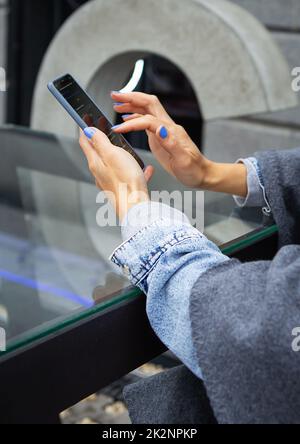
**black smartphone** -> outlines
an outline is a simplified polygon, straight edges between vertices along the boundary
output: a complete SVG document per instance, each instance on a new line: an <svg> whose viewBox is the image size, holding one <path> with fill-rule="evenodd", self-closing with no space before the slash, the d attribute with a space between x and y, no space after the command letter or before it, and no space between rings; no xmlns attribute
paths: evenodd
<svg viewBox="0 0 300 444"><path fill-rule="evenodd" d="M65 75L48 84L48 89L80 127L83 131L87 127L96 127L107 135L112 144L121 148L122 148L131 154L143 170L145 167L144 163L142 160L137 154L129 143L122 134L116 134L112 129L112 124L98 107L95 103L74 78L69 74L65 74Z"/></svg>

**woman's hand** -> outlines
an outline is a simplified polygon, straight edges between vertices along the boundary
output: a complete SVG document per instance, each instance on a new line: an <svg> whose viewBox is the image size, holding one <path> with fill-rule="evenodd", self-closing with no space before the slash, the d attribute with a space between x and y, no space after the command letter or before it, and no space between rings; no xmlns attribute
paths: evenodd
<svg viewBox="0 0 300 444"><path fill-rule="evenodd" d="M122 93L112 92L112 98L118 102L114 106L116 112L126 114L122 117L126 123L114 128L116 133L125 133L144 130L147 132L150 148L153 154L167 172L174 176L186 186L198 188L202 188L205 183L206 172L210 162L204 157L183 128L175 124L164 109L158 99L154 96L138 92L122 94ZM124 113L133 113L131 116Z"/></svg>
<svg viewBox="0 0 300 444"><path fill-rule="evenodd" d="M139 92L126 93L112 92L111 97L115 101L114 108L116 112L123 114L124 123L113 128L116 133L126 133L145 130L148 136L150 149L155 157L164 168L168 172L186 186L207 190L218 191L246 197L247 193L247 175L245 166L241 164L221 164L209 161L200 151L182 127L175 124L162 106L157 97Z"/></svg>
<svg viewBox="0 0 300 444"><path fill-rule="evenodd" d="M100 131L94 128L87 128L84 133L81 132L79 143L87 159L90 171L95 178L97 186L101 189L106 192L108 198L114 206L121 221L125 216L131 207L139 203L149 201L149 195L147 187L147 183L151 178L153 174L153 167L149 167L143 172L134 158L127 152L123 149L112 145L106 135Z"/></svg>

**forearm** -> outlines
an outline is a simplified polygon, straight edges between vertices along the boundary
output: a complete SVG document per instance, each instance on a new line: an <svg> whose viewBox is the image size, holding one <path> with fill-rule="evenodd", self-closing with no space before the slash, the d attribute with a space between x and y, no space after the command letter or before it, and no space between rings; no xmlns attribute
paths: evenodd
<svg viewBox="0 0 300 444"><path fill-rule="evenodd" d="M248 192L247 181L247 169L243 163L238 163L234 164L224 163L209 162L207 166L206 173L204 176L202 188L206 190L225 193L242 197L246 197Z"/></svg>
<svg viewBox="0 0 300 444"><path fill-rule="evenodd" d="M188 238L172 248L160 259L148 280L147 313L151 324L155 332L173 353L199 378L203 379L203 375L200 365L198 363L192 334L190 312L190 301L192 290L196 282L204 272L216 266L229 260L212 244L204 237L197 236Z"/></svg>
<svg viewBox="0 0 300 444"><path fill-rule="evenodd" d="M128 273L133 284L139 286L147 295L147 311L150 322L154 330L161 340L198 377L202 377L201 369L197 363L192 338L189 311L190 296L194 284L202 273L219 264L229 260L216 246L190 225L187 219L182 213L178 212L172 215L172 224L164 212L168 208L160 204L152 203L150 204L142 204L132 209L129 215L131 219L137 219L143 222L144 226L130 226L128 219L124 221L123 238L126 242L117 250L112 257L113 262Z"/></svg>
<svg viewBox="0 0 300 444"><path fill-rule="evenodd" d="M234 164L221 164L213 163L210 172L206 175L207 179L204 188L209 190L222 192L232 194L237 205L241 207L262 207L264 214L269 215L271 214L271 209L266 193L263 176L260 167L258 160L254 157L248 157L250 158L240 159Z"/></svg>

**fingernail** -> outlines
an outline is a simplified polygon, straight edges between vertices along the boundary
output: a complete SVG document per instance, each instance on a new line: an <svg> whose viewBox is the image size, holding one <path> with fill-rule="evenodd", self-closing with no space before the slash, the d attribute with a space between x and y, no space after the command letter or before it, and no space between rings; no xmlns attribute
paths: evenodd
<svg viewBox="0 0 300 444"><path fill-rule="evenodd" d="M114 102L113 106L120 106L124 104L125 103L119 102L115 103Z"/></svg>
<svg viewBox="0 0 300 444"><path fill-rule="evenodd" d="M111 91L111 94L122 94L122 92L121 91L117 91L113 90L115 91Z"/></svg>
<svg viewBox="0 0 300 444"><path fill-rule="evenodd" d="M117 129L122 126L122 124L118 124L120 125L116 125L112 127L112 131L113 130Z"/></svg>
<svg viewBox="0 0 300 444"><path fill-rule="evenodd" d="M121 118L125 119L132 116L132 114L126 114L121 116L123 117Z"/></svg>
<svg viewBox="0 0 300 444"><path fill-rule="evenodd" d="M87 127L87 128L84 129L84 133L86 137L90 140L92 139L96 132L95 129Z"/></svg>
<svg viewBox="0 0 300 444"><path fill-rule="evenodd" d="M166 139L168 136L168 132L166 128L164 127L163 126L160 130L160 134L159 132L161 138L164 139Z"/></svg>

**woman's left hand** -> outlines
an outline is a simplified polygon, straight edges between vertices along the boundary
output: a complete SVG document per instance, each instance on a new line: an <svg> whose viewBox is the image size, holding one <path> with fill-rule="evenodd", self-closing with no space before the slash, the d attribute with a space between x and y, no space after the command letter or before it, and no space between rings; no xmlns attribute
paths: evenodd
<svg viewBox="0 0 300 444"><path fill-rule="evenodd" d="M85 133L81 132L79 143L87 159L90 170L96 181L96 185L106 193L108 198L115 207L118 217L123 220L130 208L139 203L149 201L149 195L147 185L153 174L154 170L152 166L147 167L144 173L136 161L127 151L112 144L104 133L94 128L86 128Z"/></svg>

